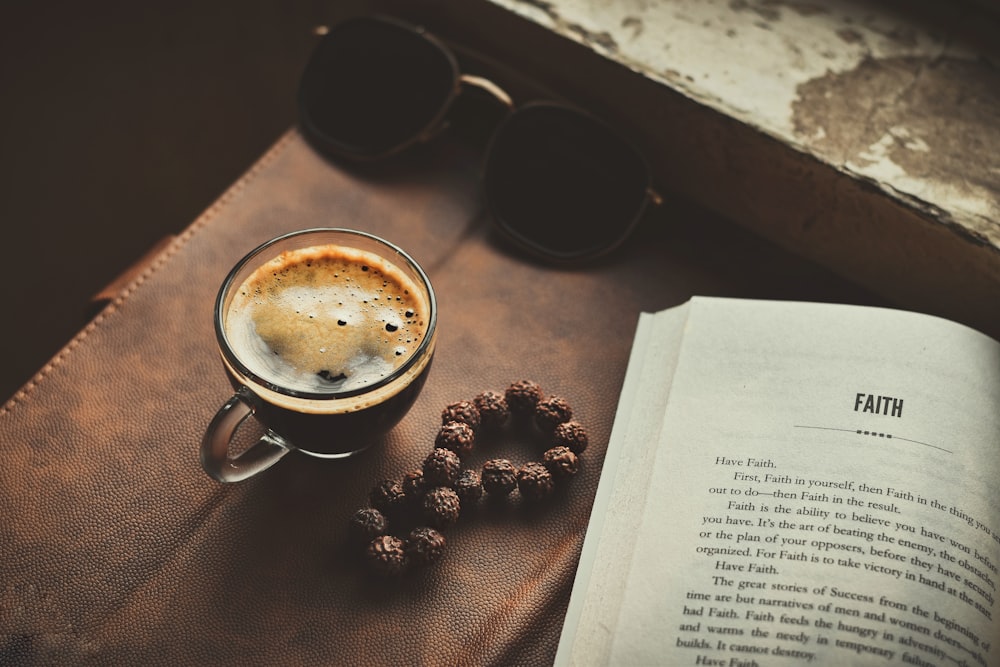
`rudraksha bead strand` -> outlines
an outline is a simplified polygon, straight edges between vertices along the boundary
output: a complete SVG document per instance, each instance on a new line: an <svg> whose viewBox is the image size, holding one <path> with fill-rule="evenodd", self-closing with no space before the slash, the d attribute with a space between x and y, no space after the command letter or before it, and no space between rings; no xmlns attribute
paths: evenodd
<svg viewBox="0 0 1000 667"><path fill-rule="evenodd" d="M566 399L558 396L546 396L538 384L528 379L511 383L504 392L486 390L470 400L460 400L446 406L441 412L441 423L432 448L418 467L405 474L401 481L385 480L376 485L369 496L370 507L360 509L350 518L351 535L366 545L365 554L373 570L380 575L393 576L419 565L431 565L442 558L446 543L443 531L451 528L485 496L497 503L517 494L526 502L538 507L552 494L557 486L578 472L580 454L590 445L586 429L576 420ZM473 455L478 431L497 433L525 427L540 444L536 451L544 451L540 461L530 460L518 466L506 458L491 457L478 470L462 466ZM513 414L526 419L509 419Z"/></svg>

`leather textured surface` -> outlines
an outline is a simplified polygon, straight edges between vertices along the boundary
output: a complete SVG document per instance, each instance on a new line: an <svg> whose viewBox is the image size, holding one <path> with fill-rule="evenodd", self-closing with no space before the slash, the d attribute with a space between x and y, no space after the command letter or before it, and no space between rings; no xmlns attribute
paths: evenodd
<svg viewBox="0 0 1000 667"><path fill-rule="evenodd" d="M547 268L502 245L490 230L478 194L479 155L445 138L385 165L358 173L321 159L292 129L0 411L0 661L4 665L64 664L303 664L479 665L544 664L552 662L639 313L681 303L693 293L849 300L857 295L816 270L704 214L671 203L650 215L631 242L610 260L584 269ZM198 448L204 427L231 392L216 352L212 322L213 299L230 266L257 244L280 233L314 226L346 226L373 232L406 248L429 272L440 308L438 351L426 385L414 408L378 448L344 462L323 462L294 453L257 478L228 486L212 481L199 467ZM479 508L446 532L448 547L442 562L389 583L368 577L348 541L347 520L376 482L416 468L431 449L444 405L526 377L567 399L591 436L578 476L542 510L513 504ZM516 438L476 450L471 465L502 455L520 464L541 454Z"/></svg>

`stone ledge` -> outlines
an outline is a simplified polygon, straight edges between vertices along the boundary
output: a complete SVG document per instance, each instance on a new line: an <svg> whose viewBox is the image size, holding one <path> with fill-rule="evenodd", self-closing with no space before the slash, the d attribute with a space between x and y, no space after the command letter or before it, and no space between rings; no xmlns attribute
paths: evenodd
<svg viewBox="0 0 1000 667"><path fill-rule="evenodd" d="M579 0L469 0L464 3L426 3L420 15L432 29L479 47L610 118L645 149L661 189L690 197L775 242L825 266L902 306L952 318L1000 338L1000 309L993 307L1000 295L1000 70L994 44L1000 22L984 5L913 4L753 0L620 0L610 4Z"/></svg>

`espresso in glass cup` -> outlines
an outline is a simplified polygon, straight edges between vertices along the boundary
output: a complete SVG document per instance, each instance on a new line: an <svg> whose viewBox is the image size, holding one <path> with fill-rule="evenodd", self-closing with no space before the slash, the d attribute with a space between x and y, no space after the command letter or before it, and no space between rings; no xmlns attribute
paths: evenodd
<svg viewBox="0 0 1000 667"><path fill-rule="evenodd" d="M233 268L219 290L214 313L215 332L224 367L235 392L214 416L202 440L201 459L204 471L221 482L239 481L265 470L291 451L332 459L348 457L378 442L407 412L424 384L432 360L436 335L436 301L430 281L417 263L404 251L387 241L360 231L324 228L304 230L278 237L254 249ZM239 424L252 415L267 430L258 441L234 457L229 450Z"/></svg>

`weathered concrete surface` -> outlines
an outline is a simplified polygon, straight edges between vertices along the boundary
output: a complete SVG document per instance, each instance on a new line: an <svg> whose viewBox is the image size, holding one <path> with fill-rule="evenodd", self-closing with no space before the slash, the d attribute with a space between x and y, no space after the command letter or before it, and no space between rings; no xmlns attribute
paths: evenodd
<svg viewBox="0 0 1000 667"><path fill-rule="evenodd" d="M831 0L487 0L638 76L643 84L599 72L593 61L578 70L521 54L522 66L544 72L584 91L591 80L622 106L613 112L632 125L667 187L694 197L781 244L814 259L906 306L957 319L1000 336L1000 130L1000 74L996 16L979 6L901 4Z"/></svg>

